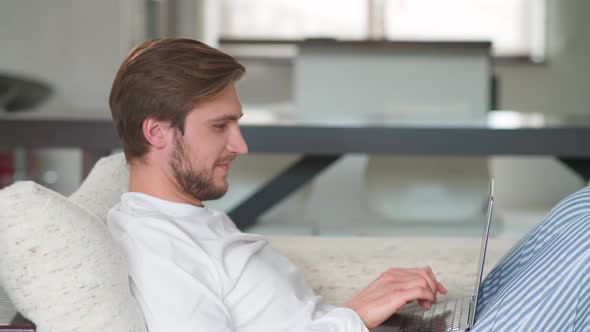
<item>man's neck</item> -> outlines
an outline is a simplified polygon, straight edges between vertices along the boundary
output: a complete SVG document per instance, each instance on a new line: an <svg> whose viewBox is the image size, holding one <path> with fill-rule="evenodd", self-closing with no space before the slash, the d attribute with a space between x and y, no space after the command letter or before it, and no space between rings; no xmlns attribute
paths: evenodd
<svg viewBox="0 0 590 332"><path fill-rule="evenodd" d="M171 175L160 167L153 165L148 165L138 162L130 165L129 187L129 191L143 193L161 199L173 202L182 203L202 207L203 202L185 193Z"/></svg>

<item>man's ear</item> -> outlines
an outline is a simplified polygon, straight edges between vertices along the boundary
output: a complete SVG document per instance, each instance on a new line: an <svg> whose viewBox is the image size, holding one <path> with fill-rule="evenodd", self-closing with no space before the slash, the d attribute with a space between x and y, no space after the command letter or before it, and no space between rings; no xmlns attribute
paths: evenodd
<svg viewBox="0 0 590 332"><path fill-rule="evenodd" d="M161 121L153 118L146 118L142 123L142 131L145 138L150 144L152 146L157 149L161 149L165 147L171 142L173 135L173 129L168 122Z"/></svg>

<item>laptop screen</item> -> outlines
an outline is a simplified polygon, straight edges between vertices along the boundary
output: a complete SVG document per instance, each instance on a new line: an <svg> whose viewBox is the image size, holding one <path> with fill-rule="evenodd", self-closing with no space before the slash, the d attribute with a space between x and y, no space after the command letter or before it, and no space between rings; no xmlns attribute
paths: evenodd
<svg viewBox="0 0 590 332"><path fill-rule="evenodd" d="M487 210L486 217L486 222L482 239L481 250L476 280L474 298L473 296L474 301L471 314L469 320L471 326L474 322L475 315L479 293L480 288L482 280L488 241L489 234L492 217L493 208L494 202L494 182L493 177L490 181L490 187Z"/></svg>

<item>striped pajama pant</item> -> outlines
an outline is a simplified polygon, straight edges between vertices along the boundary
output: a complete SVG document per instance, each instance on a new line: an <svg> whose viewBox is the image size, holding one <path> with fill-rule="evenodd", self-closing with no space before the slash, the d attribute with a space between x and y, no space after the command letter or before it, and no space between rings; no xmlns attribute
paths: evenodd
<svg viewBox="0 0 590 332"><path fill-rule="evenodd" d="M488 275L481 287L476 316L476 322L472 332L500 331L544 331L573 332L590 331L590 187L586 187L564 199L504 257Z"/></svg>

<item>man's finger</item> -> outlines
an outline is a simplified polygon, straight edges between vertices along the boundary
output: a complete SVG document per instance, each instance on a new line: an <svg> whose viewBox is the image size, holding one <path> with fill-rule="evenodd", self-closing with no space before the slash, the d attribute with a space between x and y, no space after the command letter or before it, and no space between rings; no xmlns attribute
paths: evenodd
<svg viewBox="0 0 590 332"><path fill-rule="evenodd" d="M429 301L434 304L435 298L432 292L428 288L418 287L420 288L415 288L404 290L399 293L399 297L404 301L404 304L412 302L418 300L425 300Z"/></svg>
<svg viewBox="0 0 590 332"><path fill-rule="evenodd" d="M433 295L437 292L433 291L425 278L418 274L414 274L402 280L397 280L391 284L392 290L394 291L405 290L415 288L425 288L431 291Z"/></svg>
<svg viewBox="0 0 590 332"><path fill-rule="evenodd" d="M436 297L437 287L437 282L432 272L429 267L424 267L426 268L422 268L416 269L416 273L417 273L426 280L435 297Z"/></svg>
<svg viewBox="0 0 590 332"><path fill-rule="evenodd" d="M438 284L439 284L437 280L435 275L430 266L427 266L423 269L427 272L434 284L434 291L438 290Z"/></svg>
<svg viewBox="0 0 590 332"><path fill-rule="evenodd" d="M425 300L417 300L418 304L422 307L423 310L427 311L431 308L432 304L432 302Z"/></svg>
<svg viewBox="0 0 590 332"><path fill-rule="evenodd" d="M438 282L430 266L427 266L423 268L413 268L391 269L387 272L393 277L394 275L395 281L408 281L415 278L416 274L420 278L422 278L426 281L436 297L437 293L446 294L448 293L447 289L442 283Z"/></svg>

